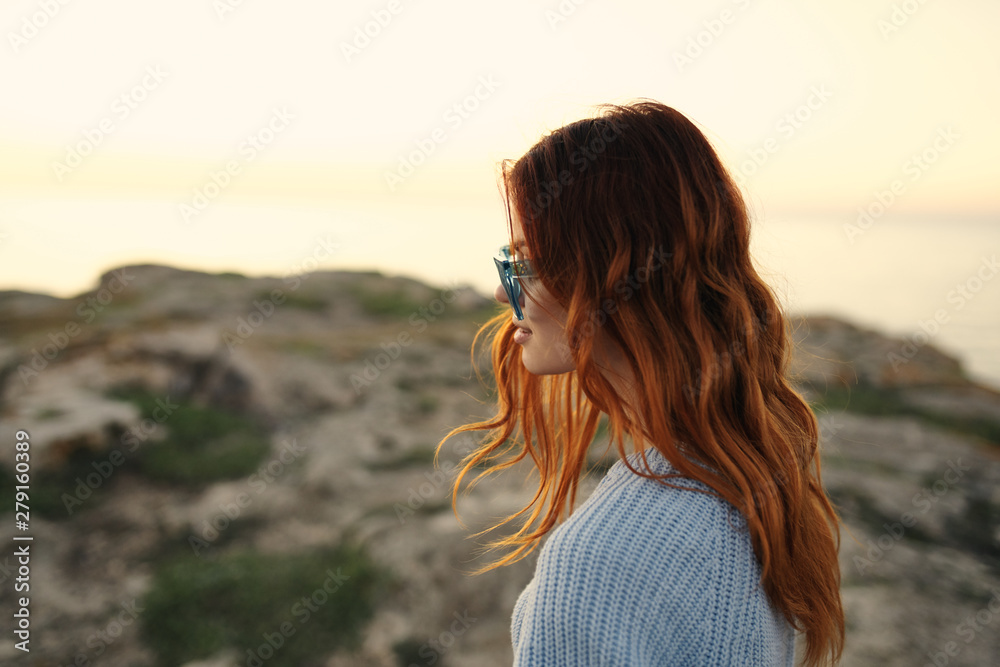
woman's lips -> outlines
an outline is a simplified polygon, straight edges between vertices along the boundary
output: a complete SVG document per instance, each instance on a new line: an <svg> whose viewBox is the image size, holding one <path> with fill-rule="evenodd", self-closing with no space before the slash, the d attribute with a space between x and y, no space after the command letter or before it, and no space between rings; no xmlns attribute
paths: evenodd
<svg viewBox="0 0 1000 667"><path fill-rule="evenodd" d="M522 327L518 327L513 337L513 341L518 344L523 344L530 338L532 334L531 330Z"/></svg>

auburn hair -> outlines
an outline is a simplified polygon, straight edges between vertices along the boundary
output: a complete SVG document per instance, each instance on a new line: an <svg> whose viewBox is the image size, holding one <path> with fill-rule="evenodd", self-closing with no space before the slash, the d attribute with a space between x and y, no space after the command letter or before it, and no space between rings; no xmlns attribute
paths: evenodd
<svg viewBox="0 0 1000 667"><path fill-rule="evenodd" d="M464 432L487 431L484 441L463 460L452 492L454 505L465 477L476 468L483 468L472 482L531 457L539 475L539 486L528 506L497 524L517 527L490 544L506 552L482 571L519 560L538 546L539 540L570 513L602 415L606 415L609 439L624 460L627 440L636 452L654 446L684 477L701 481L745 516L769 600L805 638L804 666L837 663L843 651L844 621L840 593L838 517L821 484L817 422L810 408L785 378L790 345L787 322L775 298L751 264L749 216L741 194L704 134L680 112L653 101L603 107L597 117L574 122L545 136L519 160L501 163L510 232L516 212L536 277L566 311L566 338L576 370L558 375L536 376L524 368L509 309L482 326L472 347L489 342L498 403L495 417L455 428L441 441ZM599 338L620 348L635 379L635 394L625 398L600 370ZM670 476L655 476L642 455L643 465L632 471L670 485Z"/></svg>

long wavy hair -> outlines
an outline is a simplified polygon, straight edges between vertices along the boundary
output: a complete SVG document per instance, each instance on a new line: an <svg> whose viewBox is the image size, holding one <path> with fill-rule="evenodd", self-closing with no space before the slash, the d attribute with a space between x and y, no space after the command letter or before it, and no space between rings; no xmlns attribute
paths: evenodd
<svg viewBox="0 0 1000 667"><path fill-rule="evenodd" d="M624 460L627 441L637 452L653 446L685 477L701 481L717 495L741 511L747 522L769 600L807 640L803 666L837 663L843 651L844 623L840 594L838 517L821 485L816 416L791 386L785 375L789 352L788 324L776 300L751 263L749 216L741 194L703 133L678 111L658 103L644 101L628 105L603 107L598 117L575 122L548 134L516 162L504 161L501 178L512 233L513 213L521 220L528 255L542 284L566 311L566 339L576 370L559 375L535 376L524 368L509 309L493 318L478 332L473 348L489 342L498 403L495 417L455 428L441 441L464 432L487 431L482 443L463 460L452 492L456 501L468 473L481 468L474 481L530 458L539 473L539 486L528 506L497 524L516 527L490 544L505 553L482 571L519 560L539 545L539 540L571 512L602 414L607 416L608 437ZM600 345L609 342L621 350L638 390L625 397L602 369ZM637 473L670 484L670 478L652 474L643 454Z"/></svg>

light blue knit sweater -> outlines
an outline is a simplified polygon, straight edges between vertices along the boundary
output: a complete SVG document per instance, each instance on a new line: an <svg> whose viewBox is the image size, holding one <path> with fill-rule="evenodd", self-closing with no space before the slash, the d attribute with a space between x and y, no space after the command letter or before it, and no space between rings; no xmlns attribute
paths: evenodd
<svg viewBox="0 0 1000 667"><path fill-rule="evenodd" d="M794 630L771 605L760 584L760 570L742 514L723 500L696 492L671 488L634 474L620 460L612 467L589 498L565 522L553 530L540 551L534 577L521 594L515 606L511 628L516 667L686 667L792 667L794 657ZM645 451L653 473L678 472L653 448ZM685 478L672 480L675 484L706 489L703 484ZM628 458L637 471L644 468L638 452Z"/></svg>

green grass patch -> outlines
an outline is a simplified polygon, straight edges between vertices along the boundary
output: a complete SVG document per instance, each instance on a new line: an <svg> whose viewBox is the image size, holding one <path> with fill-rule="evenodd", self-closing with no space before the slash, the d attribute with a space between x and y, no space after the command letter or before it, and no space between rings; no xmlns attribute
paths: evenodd
<svg viewBox="0 0 1000 667"><path fill-rule="evenodd" d="M421 306L426 306L426 302L414 298L409 290L398 287L378 289L362 284L355 284L348 287L349 294L367 315L376 317L395 318L407 318L411 315L418 312Z"/></svg>
<svg viewBox="0 0 1000 667"><path fill-rule="evenodd" d="M30 500L32 510L43 517L54 520L65 519L100 505L125 471L162 482L196 486L216 481L249 476L264 462L271 449L267 430L245 416L156 395L143 388L121 386L108 393L110 397L136 404L143 420L154 420L167 436L159 442L140 430L107 432L104 446L95 448L92 443L81 443L71 449L65 459L55 467L32 470ZM13 473L0 465L0 488L13 488ZM171 406L165 420L162 405Z"/></svg>
<svg viewBox="0 0 1000 667"><path fill-rule="evenodd" d="M877 388L863 383L849 387L830 386L823 390L813 387L819 397L813 404L813 408L823 411L846 411L875 416L892 416L905 414L909 407L900 399L898 390L886 388Z"/></svg>
<svg viewBox="0 0 1000 667"><path fill-rule="evenodd" d="M40 410L35 413L35 419L39 421L48 421L59 417L65 414L63 410L56 408L47 407Z"/></svg>
<svg viewBox="0 0 1000 667"><path fill-rule="evenodd" d="M848 457L825 451L822 455L822 466L844 469L859 473L863 473L889 477L900 477L906 474L898 465L886 462Z"/></svg>
<svg viewBox="0 0 1000 667"><path fill-rule="evenodd" d="M32 470L30 480L29 502L32 512L50 520L63 520L69 518L80 509L99 505L104 488L112 483L115 466L108 462L108 452L96 452L82 447L75 450L56 468ZM0 488L14 488L15 480L13 473L4 466L0 466ZM14 504L10 503L9 507L4 507L4 511L14 512ZM99 471L112 472L106 477Z"/></svg>
<svg viewBox="0 0 1000 667"><path fill-rule="evenodd" d="M299 355L318 358L328 358L331 354L330 347L326 344L311 340L297 339L287 339L276 344L277 349Z"/></svg>
<svg viewBox="0 0 1000 667"><path fill-rule="evenodd" d="M309 311L316 312L324 310L329 304L329 300L322 295L312 294L305 292L296 292L289 290L268 290L264 289L257 292L255 296L255 301L270 302L274 303L276 308L296 308ZM276 291L283 292L283 297L276 301L273 295Z"/></svg>
<svg viewBox="0 0 1000 667"><path fill-rule="evenodd" d="M418 665L427 662L427 641L416 638L407 638L393 643L392 650L396 657L396 663L398 667L408 667L414 664Z"/></svg>
<svg viewBox="0 0 1000 667"><path fill-rule="evenodd" d="M440 398L433 394L426 392L421 392L416 396L413 409L418 416L426 416L436 413L440 406Z"/></svg>
<svg viewBox="0 0 1000 667"><path fill-rule="evenodd" d="M420 378L409 376L402 376L396 382L396 387L401 391L408 392L415 391L426 384L427 382L425 378Z"/></svg>
<svg viewBox="0 0 1000 667"><path fill-rule="evenodd" d="M184 484L202 484L219 480L233 479L249 475L259 466L270 451L270 445L266 430L245 416L210 407L198 406L181 400L163 420L164 411L160 404L169 401L144 389L121 387L110 392L112 397L131 402L139 408L143 419L161 419L168 435L161 441L148 440L139 445L134 458L138 471L153 480Z"/></svg>
<svg viewBox="0 0 1000 667"><path fill-rule="evenodd" d="M302 293L292 293L287 295L286 300L282 305L285 306L313 312L318 312L326 309L329 304L326 298L319 296Z"/></svg>
<svg viewBox="0 0 1000 667"><path fill-rule="evenodd" d="M434 447L422 446L418 446L405 451L394 457L377 462L368 463L366 467L371 470L398 470L413 467L426 467L430 468L433 464L435 452Z"/></svg>
<svg viewBox="0 0 1000 667"><path fill-rule="evenodd" d="M143 603L142 634L145 642L156 655L158 664L167 667L210 657L226 649L235 650L240 664L246 664L253 656L270 667L316 664L322 657L338 650L357 647L364 627L371 618L389 578L360 548L343 544L335 548L296 554L264 554L248 551L231 553L212 561L183 556L158 568Z"/></svg>
<svg viewBox="0 0 1000 667"><path fill-rule="evenodd" d="M934 411L907 403L902 392L897 388L879 388L864 384L858 384L850 387L828 387L823 390L813 387L819 398L811 405L818 412L828 412L845 411L874 416L910 416L918 418L932 425L957 433L982 439L996 446L1000 446L1000 420L952 415Z"/></svg>

